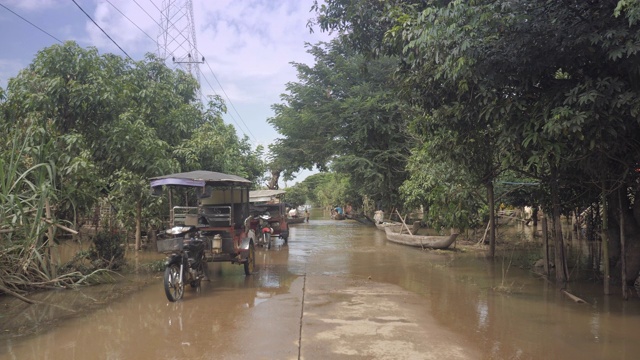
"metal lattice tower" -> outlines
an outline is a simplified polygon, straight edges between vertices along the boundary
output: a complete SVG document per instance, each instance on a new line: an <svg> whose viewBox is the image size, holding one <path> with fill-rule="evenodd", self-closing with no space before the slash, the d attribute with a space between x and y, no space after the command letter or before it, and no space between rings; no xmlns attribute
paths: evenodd
<svg viewBox="0 0 640 360"><path fill-rule="evenodd" d="M200 78L199 64L204 63L204 57L200 58L197 48L195 26L193 12L193 5L191 0L163 0L161 9L160 30L157 41L158 47L158 55L166 61L169 60L178 65L191 74L200 83Z"/></svg>

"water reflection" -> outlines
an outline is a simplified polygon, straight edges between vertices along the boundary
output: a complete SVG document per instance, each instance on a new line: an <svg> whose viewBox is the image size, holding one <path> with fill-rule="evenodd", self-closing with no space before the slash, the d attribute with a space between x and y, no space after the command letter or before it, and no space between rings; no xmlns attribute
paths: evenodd
<svg viewBox="0 0 640 360"><path fill-rule="evenodd" d="M600 314L598 313L594 313L592 317L590 325L591 325L591 332L595 341L598 342L600 338Z"/></svg>
<svg viewBox="0 0 640 360"><path fill-rule="evenodd" d="M485 300L481 299L478 300L477 306L478 324L477 326L480 331L488 326L488 312L489 310L488 305Z"/></svg>
<svg viewBox="0 0 640 360"><path fill-rule="evenodd" d="M571 283L570 291L586 300L589 304L577 304L563 296L554 285L525 269L512 265L505 271L505 262L487 260L480 251L423 251L386 242L384 232L352 222L315 219L309 223L292 226L288 247L278 241L272 249L257 249L257 273L245 278L241 265L210 264L211 281L203 283L201 292L187 291L183 302L169 303L164 296L161 276L156 276L147 287L115 301L110 298L115 289L108 286L84 289L74 297L68 297L69 292L48 292L46 302L59 304L68 310L24 306L26 310L18 317L3 317L2 322L29 323L36 327L48 323L54 311L68 311L69 319L48 332L28 338L6 340L0 350L0 358L33 359L83 359L90 357L105 359L134 359L143 358L176 359L182 358L211 359L226 354L228 358L252 357L265 358L259 351L268 348L274 358L295 358L298 335L303 275L342 277L355 282L367 280L397 285L420 296L421 304L444 328L464 337L470 346L480 349L482 359L635 359L639 353L640 305L637 298L624 303L618 295L602 297L600 285ZM101 305L95 311L75 317L73 310L82 298ZM267 336L274 333L291 335L281 337Z"/></svg>

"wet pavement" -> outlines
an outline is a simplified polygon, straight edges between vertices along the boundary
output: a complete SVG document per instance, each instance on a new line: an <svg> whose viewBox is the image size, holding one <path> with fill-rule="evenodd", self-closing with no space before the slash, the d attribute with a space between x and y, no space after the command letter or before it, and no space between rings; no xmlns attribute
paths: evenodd
<svg viewBox="0 0 640 360"><path fill-rule="evenodd" d="M211 282L204 282L200 291L188 289L182 302L169 303L164 295L161 274L134 276L118 283L70 291L47 292L35 295L56 306L17 305L4 299L0 306L21 306L25 309L18 313L0 310L1 329L20 327L34 335L14 337L5 332L0 341L0 359L409 359L636 359L640 353L640 302L637 298L623 303L617 296L602 297L597 286L570 289L589 303L576 304L562 296L554 287L529 272L502 262L491 263L471 251L423 251L385 242L384 232L352 221L313 220L309 223L292 225L288 247L278 240L272 250L257 250L257 272L246 278L240 265L210 264Z"/></svg>

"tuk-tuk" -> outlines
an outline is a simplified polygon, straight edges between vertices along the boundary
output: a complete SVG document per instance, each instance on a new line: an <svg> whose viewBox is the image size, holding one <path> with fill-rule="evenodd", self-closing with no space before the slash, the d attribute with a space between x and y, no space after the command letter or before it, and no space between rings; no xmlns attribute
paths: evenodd
<svg viewBox="0 0 640 360"><path fill-rule="evenodd" d="M163 187L195 188L197 193L197 206L176 206L171 208L171 227L193 227L205 243L205 257L207 262L230 262L236 264L243 264L246 276L253 273L255 265L255 255L254 240L255 236L249 226L251 220L249 202L250 181L239 176L207 171L193 171L162 176L149 179L154 195L161 195Z"/></svg>
<svg viewBox="0 0 640 360"><path fill-rule="evenodd" d="M251 227L253 229L257 229L258 225L258 216L264 214L268 214L268 221L273 231L272 235L278 236L283 239L285 244L288 242L289 232L287 220L286 207L284 200L285 190L256 190L254 191L250 191L250 211L252 216Z"/></svg>

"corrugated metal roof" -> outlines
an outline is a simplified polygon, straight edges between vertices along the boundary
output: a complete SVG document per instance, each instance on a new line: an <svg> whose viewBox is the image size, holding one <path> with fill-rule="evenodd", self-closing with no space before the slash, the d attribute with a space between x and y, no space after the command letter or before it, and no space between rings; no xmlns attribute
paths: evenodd
<svg viewBox="0 0 640 360"><path fill-rule="evenodd" d="M225 182L233 184L252 184L249 180L238 176L216 172L206 171L191 171L193 172L188 172L172 174L151 178L151 187L163 185L172 185L195 186L203 186L209 182Z"/></svg>
<svg viewBox="0 0 640 360"><path fill-rule="evenodd" d="M284 190L256 190L254 191L250 191L249 198L250 198L250 202L264 202L269 201L276 197L285 193L287 192Z"/></svg>

